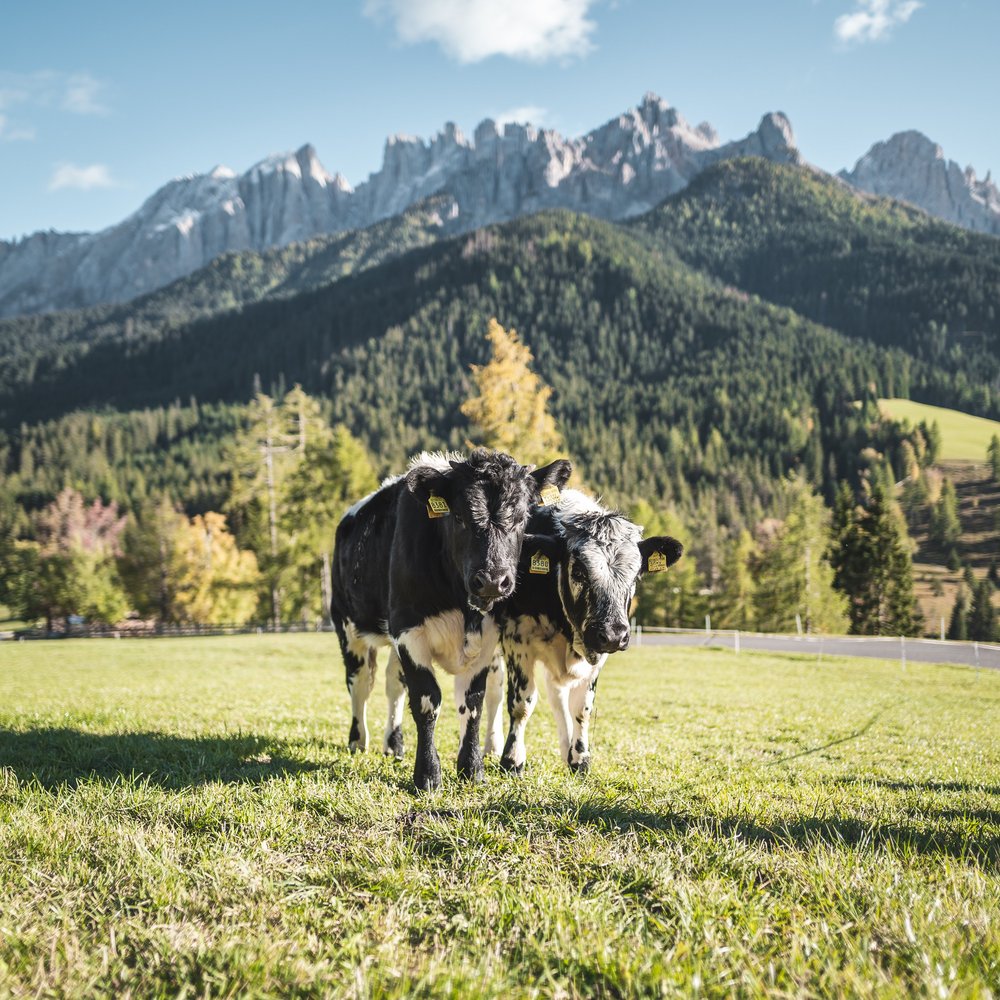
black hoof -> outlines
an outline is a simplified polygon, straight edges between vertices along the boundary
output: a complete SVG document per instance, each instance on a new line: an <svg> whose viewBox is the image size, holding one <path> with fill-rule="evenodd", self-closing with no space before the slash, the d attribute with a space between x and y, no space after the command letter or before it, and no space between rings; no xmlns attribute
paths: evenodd
<svg viewBox="0 0 1000 1000"><path fill-rule="evenodd" d="M403 758L404 754L404 746L403 735L401 727L395 727L385 740L383 752L387 755L391 755L398 760Z"/></svg>
<svg viewBox="0 0 1000 1000"><path fill-rule="evenodd" d="M512 775L519 776L523 774L525 769L525 763L517 764L512 758L506 757L501 757L499 762L502 769Z"/></svg>
<svg viewBox="0 0 1000 1000"><path fill-rule="evenodd" d="M464 758L459 758L457 765L457 771L458 775L461 780L473 783L479 783L485 781L485 771L482 756L477 754Z"/></svg>
<svg viewBox="0 0 1000 1000"><path fill-rule="evenodd" d="M439 763L436 759L431 762L421 766L419 762L415 767L413 779L417 791L433 791L440 788L442 784L442 777Z"/></svg>
<svg viewBox="0 0 1000 1000"><path fill-rule="evenodd" d="M569 764L570 770L574 773L582 777L587 775L590 769L591 760L589 756L587 756L576 762L570 761Z"/></svg>

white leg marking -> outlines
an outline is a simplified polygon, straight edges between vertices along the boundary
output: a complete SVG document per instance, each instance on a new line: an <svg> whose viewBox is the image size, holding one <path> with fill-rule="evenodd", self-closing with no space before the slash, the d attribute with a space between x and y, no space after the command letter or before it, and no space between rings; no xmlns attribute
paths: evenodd
<svg viewBox="0 0 1000 1000"><path fill-rule="evenodd" d="M502 704L505 685L505 673L503 656L498 650L495 654L488 672L483 724L485 728L484 755L498 755L502 752L504 741L502 711Z"/></svg>
<svg viewBox="0 0 1000 1000"><path fill-rule="evenodd" d="M558 732L561 757L564 762L568 762L568 757L572 724L568 701L569 692L567 687L559 684L549 674L546 678L546 686L548 698L555 720Z"/></svg>
<svg viewBox="0 0 1000 1000"><path fill-rule="evenodd" d="M406 690L402 675L402 669L397 652L393 648L390 653L386 669L385 685L387 702L387 718L383 743L383 753L396 753L396 748L390 745L390 741L396 731L401 732L405 703Z"/></svg>
<svg viewBox="0 0 1000 1000"><path fill-rule="evenodd" d="M568 705L572 720L572 738L569 753L569 763L577 765L589 758L589 726L592 714L595 693L591 688L591 681L585 680L579 682L569 689Z"/></svg>
<svg viewBox="0 0 1000 1000"><path fill-rule="evenodd" d="M535 679L535 663L533 658L521 656L520 661L520 668L527 680L526 688L518 689L518 694L513 707L513 715L510 722L513 745L506 751L506 758L518 768L523 767L526 762L526 753L525 734L528 723L538 700L538 691Z"/></svg>
<svg viewBox="0 0 1000 1000"><path fill-rule="evenodd" d="M352 742L351 749L364 752L368 749L369 736L367 724L367 703L373 686L377 662L377 650L373 648L368 648L365 653L365 663L352 679L350 687L350 691L352 706L352 715L358 726L357 739Z"/></svg>

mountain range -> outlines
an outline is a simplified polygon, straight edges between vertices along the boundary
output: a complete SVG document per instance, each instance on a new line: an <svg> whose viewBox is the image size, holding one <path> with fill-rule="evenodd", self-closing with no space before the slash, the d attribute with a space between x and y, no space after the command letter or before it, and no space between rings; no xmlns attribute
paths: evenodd
<svg viewBox="0 0 1000 1000"><path fill-rule="evenodd" d="M739 140L723 143L709 124L692 125L657 95L647 94L639 105L575 140L530 125L482 121L470 140L452 123L430 141L398 135L386 140L382 168L354 189L341 175L328 173L309 144L292 154L270 156L240 175L221 165L207 174L175 179L154 193L130 218L97 233L37 233L15 242L0 242L0 316L13 316L128 301L199 270L227 251L266 251L324 235L365 229L443 193L425 222L444 236L554 208L565 208L614 222L638 216L684 188L708 167L726 160L755 155L778 164L802 164L789 120L781 113L765 114L756 130ZM944 158L941 150L919 133L902 133L872 148L842 180L860 190L901 198L941 218L981 232L1000 233L1000 194L988 176L983 181Z"/></svg>

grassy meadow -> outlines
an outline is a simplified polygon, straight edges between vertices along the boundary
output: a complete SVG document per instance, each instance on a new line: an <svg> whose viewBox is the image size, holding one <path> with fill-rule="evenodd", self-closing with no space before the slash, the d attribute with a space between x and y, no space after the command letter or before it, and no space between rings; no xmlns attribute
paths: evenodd
<svg viewBox="0 0 1000 1000"><path fill-rule="evenodd" d="M940 461L985 463L987 449L993 435L1000 435L1000 422L950 409L899 398L879 399L879 407L883 414L897 420L908 420L912 425L924 420L929 425L936 421L941 431L942 439Z"/></svg>
<svg viewBox="0 0 1000 1000"><path fill-rule="evenodd" d="M530 771L513 780L491 766L485 785L464 787L454 778L455 714L449 697L439 728L446 787L430 796L411 795L412 727L405 763L347 754L348 700L331 635L172 640L75 641L0 644L0 996L581 996L997 996L1000 991L1000 673L894 662L642 648L613 659L598 688L592 774L581 781L562 768L544 696L529 731ZM384 712L380 683L370 724L379 746Z"/></svg>

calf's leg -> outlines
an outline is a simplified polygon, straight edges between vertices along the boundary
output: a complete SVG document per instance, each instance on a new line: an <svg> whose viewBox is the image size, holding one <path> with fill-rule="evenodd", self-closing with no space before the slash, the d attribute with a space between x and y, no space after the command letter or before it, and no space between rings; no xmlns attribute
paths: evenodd
<svg viewBox="0 0 1000 1000"><path fill-rule="evenodd" d="M404 753L404 745L402 729L402 723L406 689L405 681L399 657L395 649L392 649L387 663L385 683L387 702L387 718L383 744L383 753L401 759Z"/></svg>
<svg viewBox="0 0 1000 1000"><path fill-rule="evenodd" d="M498 649L489 667L486 685L485 711L483 725L485 729L484 756L500 753L503 745L502 708L503 683L505 673L503 656Z"/></svg>
<svg viewBox="0 0 1000 1000"><path fill-rule="evenodd" d="M592 714L596 690L597 678L593 677L590 681L582 681L569 690L568 706L572 719L572 730L567 759L570 769L576 773L585 774L589 770L591 759L589 744L589 727Z"/></svg>
<svg viewBox="0 0 1000 1000"><path fill-rule="evenodd" d="M416 725L417 737L416 755L413 780L418 791L430 791L441 787L441 775L440 762L434 741L436 723L441 707L441 691L432 670L430 652L425 641L404 634L395 642L407 690L410 709Z"/></svg>
<svg viewBox="0 0 1000 1000"><path fill-rule="evenodd" d="M455 676L455 698L459 721L459 748L457 767L459 777L472 782L482 781L484 777L483 759L479 742L480 721L482 716L489 667L485 667L477 671L473 670L466 673Z"/></svg>
<svg viewBox="0 0 1000 1000"><path fill-rule="evenodd" d="M340 643L346 676L346 682L352 705L352 717L348 739L349 749L353 752L365 752L368 744L368 732L366 720L366 708L374 677L376 652L360 642L353 630L352 624L335 618L335 625Z"/></svg>
<svg viewBox="0 0 1000 1000"><path fill-rule="evenodd" d="M550 675L546 679L546 686L548 698L556 722L562 759L571 765L570 740L572 728L572 720L569 707L569 687L557 684Z"/></svg>
<svg viewBox="0 0 1000 1000"><path fill-rule="evenodd" d="M527 724L537 702L538 694L534 676L534 663L512 651L506 658L508 670L508 688L507 697L510 728L500 762L502 768L514 774L522 773L526 763L525 733Z"/></svg>

